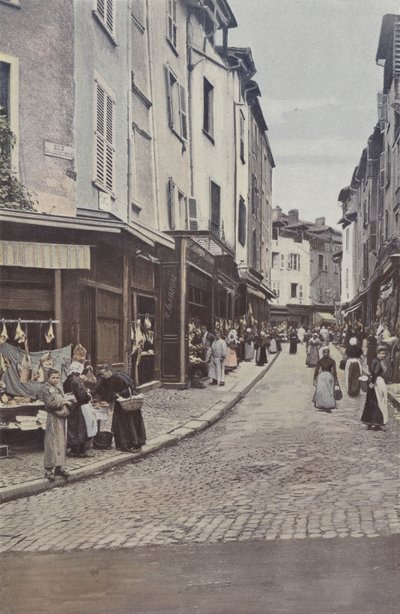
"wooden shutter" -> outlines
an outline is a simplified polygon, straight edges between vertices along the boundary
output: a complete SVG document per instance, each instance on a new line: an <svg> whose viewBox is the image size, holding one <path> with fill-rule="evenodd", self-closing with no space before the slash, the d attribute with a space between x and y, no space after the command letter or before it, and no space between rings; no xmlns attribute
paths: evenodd
<svg viewBox="0 0 400 614"><path fill-rule="evenodd" d="M198 230L199 226L198 222L197 203L196 199L194 198L190 198L189 196L188 203L188 219L189 229L192 230Z"/></svg>
<svg viewBox="0 0 400 614"><path fill-rule="evenodd" d="M393 74L396 78L400 76L400 21L394 22L394 28L393 51Z"/></svg>
<svg viewBox="0 0 400 614"><path fill-rule="evenodd" d="M239 203L239 219L238 238L239 242L244 246L246 242L246 207L243 198L240 198Z"/></svg>
<svg viewBox="0 0 400 614"><path fill-rule="evenodd" d="M96 179L99 184L111 192L113 191L114 183L114 102L99 83L96 83L96 174Z"/></svg>
<svg viewBox="0 0 400 614"><path fill-rule="evenodd" d="M178 84L179 94L179 104L180 126L180 134L183 139L186 140L188 135L187 130L187 123L186 100L186 95L185 88Z"/></svg>
<svg viewBox="0 0 400 614"><path fill-rule="evenodd" d="M384 150L380 155L380 188L384 188L385 186L385 180L386 160L386 153Z"/></svg>
<svg viewBox="0 0 400 614"><path fill-rule="evenodd" d="M168 180L167 195L168 217L168 221L170 229L173 230L175 229L175 184L171 176Z"/></svg>
<svg viewBox="0 0 400 614"><path fill-rule="evenodd" d="M172 91L173 83L175 83L175 79L170 70L166 66L166 87L167 95L168 113L168 117L169 125L172 129L174 126L174 116L173 93Z"/></svg>

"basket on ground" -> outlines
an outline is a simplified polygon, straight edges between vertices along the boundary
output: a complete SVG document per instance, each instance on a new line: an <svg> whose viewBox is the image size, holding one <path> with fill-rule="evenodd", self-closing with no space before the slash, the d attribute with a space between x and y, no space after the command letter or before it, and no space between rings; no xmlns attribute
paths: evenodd
<svg viewBox="0 0 400 614"><path fill-rule="evenodd" d="M127 398L117 397L117 400L121 407L125 411L137 411L141 410L144 402L143 394L140 394L132 396L132 391L130 391L131 396Z"/></svg>

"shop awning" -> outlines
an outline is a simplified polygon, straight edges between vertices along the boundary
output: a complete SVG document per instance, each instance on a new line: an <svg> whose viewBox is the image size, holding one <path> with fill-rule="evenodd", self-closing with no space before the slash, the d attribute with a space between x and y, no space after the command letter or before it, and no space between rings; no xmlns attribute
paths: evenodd
<svg viewBox="0 0 400 614"><path fill-rule="evenodd" d="M253 296L265 300L266 298L265 294L258 290L251 288L253 287L247 286L247 292Z"/></svg>
<svg viewBox="0 0 400 614"><path fill-rule="evenodd" d="M362 306L362 302L358 302L350 307L344 311L343 310L343 315L345 316L352 312L356 311Z"/></svg>
<svg viewBox="0 0 400 614"><path fill-rule="evenodd" d="M175 242L172 237L161 232L150 228L139 223L135 221L132 221L124 227L128 233L134 236L142 241L147 244L153 246L157 243L171 249L175 249Z"/></svg>
<svg viewBox="0 0 400 614"><path fill-rule="evenodd" d="M334 323L337 321L336 320L333 314L326 312L315 312L314 317L315 321L318 322L329 322Z"/></svg>
<svg viewBox="0 0 400 614"><path fill-rule="evenodd" d="M0 241L0 265L4 266L23 267L45 269L90 269L90 246L82 245L72 245L28 242L6 241Z"/></svg>

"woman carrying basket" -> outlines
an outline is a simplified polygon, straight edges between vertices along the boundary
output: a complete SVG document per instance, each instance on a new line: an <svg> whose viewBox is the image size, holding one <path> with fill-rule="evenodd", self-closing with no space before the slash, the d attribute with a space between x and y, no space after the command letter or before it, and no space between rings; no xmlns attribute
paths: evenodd
<svg viewBox="0 0 400 614"><path fill-rule="evenodd" d="M103 366L99 374L100 378L96 391L97 396L102 400L112 403L113 409L112 430L114 434L116 448L120 450L132 452L139 452L146 441L146 433L141 411L140 409L129 411L124 410L118 400L118 397L129 398L132 394L137 395L134 381L124 372L119 370L114 372L111 365L108 364Z"/></svg>

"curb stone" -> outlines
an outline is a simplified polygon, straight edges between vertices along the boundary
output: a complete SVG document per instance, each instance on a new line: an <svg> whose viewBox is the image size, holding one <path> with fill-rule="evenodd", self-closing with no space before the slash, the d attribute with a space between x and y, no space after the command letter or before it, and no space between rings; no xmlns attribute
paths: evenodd
<svg viewBox="0 0 400 614"><path fill-rule="evenodd" d="M20 498L31 496L85 479L124 464L133 463L163 448L173 446L183 439L193 436L207 429L229 412L237 403L245 397L248 393L266 374L278 358L279 353L273 355L265 367L259 370L257 376L244 382L244 388L237 390L238 384L231 391L227 391L225 398L218 400L213 407L207 410L197 418L189 421L167 433L162 434L148 441L139 453L134 454L128 453L116 453L113 457L102 460L98 460L78 469L72 470L70 476L67 480L58 476L54 482L50 482L44 478L32 480L15 485L0 488L0 504Z"/></svg>

